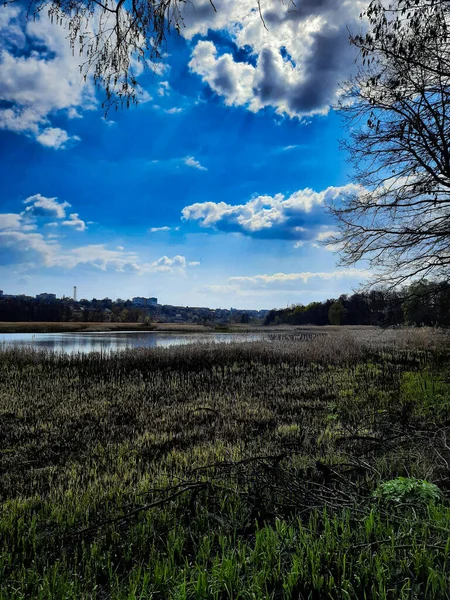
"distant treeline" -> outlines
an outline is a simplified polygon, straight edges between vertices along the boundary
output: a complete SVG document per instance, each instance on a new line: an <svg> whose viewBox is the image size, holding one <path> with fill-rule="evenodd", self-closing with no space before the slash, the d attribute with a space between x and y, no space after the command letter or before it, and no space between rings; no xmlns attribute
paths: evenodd
<svg viewBox="0 0 450 600"><path fill-rule="evenodd" d="M99 300L95 299L91 300L84 299L76 302L69 298L43 300L26 296L7 296L0 299L0 321L13 322L70 322L74 321L97 322L109 321L118 322L137 322L145 317L147 313L143 310L133 307L130 301L119 300L114 302L107 298Z"/></svg>
<svg viewBox="0 0 450 600"><path fill-rule="evenodd" d="M329 299L323 302L313 302L305 306L300 304L282 310L260 311L242 311L161 305L154 307L136 307L128 300L97 299L74 301L70 298L44 300L25 296L8 296L0 298L0 322L122 322L149 323L153 321L204 323L251 323L305 325L373 325L384 326L403 325L450 327L450 283L441 283L422 281L400 291L380 290L341 296L337 299Z"/></svg>
<svg viewBox="0 0 450 600"><path fill-rule="evenodd" d="M213 309L198 307L163 305L140 307L134 306L132 301L119 299L114 301L108 298L76 301L70 298L36 298L23 295L18 296L5 296L0 298L0 321L7 322L98 322L139 323L148 324L154 321L163 322L179 322L209 324L262 322L268 311Z"/></svg>
<svg viewBox="0 0 450 600"><path fill-rule="evenodd" d="M304 325L308 324L319 325L369 325L384 326L405 325L450 327L450 283L421 281L399 291L387 290L375 290L365 293L356 293L352 295L343 295L336 299L329 299L323 302L313 302L305 306L299 304L280 310L273 310L268 313L264 321L266 325L279 324Z"/></svg>

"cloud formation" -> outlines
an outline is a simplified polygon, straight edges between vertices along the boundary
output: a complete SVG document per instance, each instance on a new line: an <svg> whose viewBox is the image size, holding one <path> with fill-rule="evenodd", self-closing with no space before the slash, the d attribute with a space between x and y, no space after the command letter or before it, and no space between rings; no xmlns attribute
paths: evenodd
<svg viewBox="0 0 450 600"><path fill-rule="evenodd" d="M0 215L0 230L13 230L19 228L21 224L21 215L13 213L5 213Z"/></svg>
<svg viewBox="0 0 450 600"><path fill-rule="evenodd" d="M0 110L0 129L5 129L30 136L43 146L56 149L63 149L69 141L77 141L79 138L58 127L51 127L52 117L63 110L69 118L80 117L80 110L92 108L95 103L95 89L90 76L85 84L79 70L79 61L72 54L65 27L53 25L47 17L27 20L18 6L9 5L2 8L2 16L0 22L0 99L4 105Z"/></svg>
<svg viewBox="0 0 450 600"><path fill-rule="evenodd" d="M304 286L314 283L315 294L319 290L328 295L330 286L335 288L336 282L343 281L346 286L354 282L359 282L369 279L370 273L363 269L336 270L320 272L310 272L262 274L250 276L242 276L230 277L223 285L208 285L204 286L206 293L218 294L222 296L245 297L270 297L295 294L301 294L312 291Z"/></svg>
<svg viewBox="0 0 450 600"><path fill-rule="evenodd" d="M359 27L359 14L366 3L362 0L342 0L337 7L335 0L301 0L295 3L261 3L263 21L260 16L255 0L222 0L217 12L212 11L209 0L199 0L194 6L189 3L185 5L183 35L190 40L197 35L207 38L209 30L217 32L216 40L201 39L195 43L189 65L190 69L201 77L228 105L245 106L254 113L266 107L273 107L278 113L298 117L327 113L331 104L337 100L339 82L348 78L354 67L354 51L348 41L348 27Z"/></svg>
<svg viewBox="0 0 450 600"><path fill-rule="evenodd" d="M184 274L186 270L200 265L199 261L188 261L185 256L177 255L170 257L165 255L151 262L144 261L136 252L125 250L124 246L116 246L113 250L104 244L89 244L72 247L62 243L63 236L55 234L43 234L37 228L50 226L54 227L63 226L81 232L87 230L87 223L80 218L78 213L71 213L66 219L66 208L71 205L67 202L59 202L56 197L48 198L37 193L23 201L28 206L20 213L0 213L0 265L20 265L25 269L35 269L39 267L52 268L72 269L83 265L103 271L129 272L141 275L152 273ZM48 222L49 218L58 220Z"/></svg>
<svg viewBox="0 0 450 600"><path fill-rule="evenodd" d="M281 194L273 196L258 196L244 204L232 205L222 202L217 203L213 202L197 203L185 207L182 211L182 218L187 221L198 221L201 227L214 229L225 232L236 232L252 237L291 240L309 239L314 236L310 228L315 224L311 217L315 208L322 206L324 203L334 201L345 195L359 193L361 188L352 184L340 187L330 187L320 192L307 188L293 193L287 198Z"/></svg>
<svg viewBox="0 0 450 600"><path fill-rule="evenodd" d="M171 229L171 228L167 226L162 226L160 227L153 227L149 229L149 232L152 233L170 231Z"/></svg>
<svg viewBox="0 0 450 600"><path fill-rule="evenodd" d="M143 269L147 270L149 269L158 272L163 272L184 271L186 267L186 257L179 255L177 255L171 258L164 256L155 261L149 265L145 265Z"/></svg>
<svg viewBox="0 0 450 600"><path fill-rule="evenodd" d="M66 226L72 227L74 230L79 231L85 231L87 228L85 221L79 218L79 217L78 213L73 213L69 215L69 219L62 222L61 225Z"/></svg>
<svg viewBox="0 0 450 600"><path fill-rule="evenodd" d="M183 160L184 164L189 167L204 171L207 171L207 168L201 165L199 161L197 160L192 156L186 156Z"/></svg>
<svg viewBox="0 0 450 600"><path fill-rule="evenodd" d="M70 203L66 202L59 203L56 197L50 198L45 197L40 194L36 194L27 198L24 203L28 205L23 214L27 217L45 217L62 219L66 217L65 208L70 207Z"/></svg>
<svg viewBox="0 0 450 600"><path fill-rule="evenodd" d="M42 145L49 148L58 149L63 149L69 141L78 141L80 140L79 136L69 136L67 132L59 128L47 127L40 134L36 136L36 140Z"/></svg>
<svg viewBox="0 0 450 600"><path fill-rule="evenodd" d="M243 284L248 284L264 286L297 282L308 283L310 279L316 278L322 280L327 281L335 279L352 278L366 278L369 274L368 270L356 269L346 269L344 270L338 270L330 272L312 272L290 273L276 273L271 275L265 274L261 275L233 277L229 278L229 282Z"/></svg>

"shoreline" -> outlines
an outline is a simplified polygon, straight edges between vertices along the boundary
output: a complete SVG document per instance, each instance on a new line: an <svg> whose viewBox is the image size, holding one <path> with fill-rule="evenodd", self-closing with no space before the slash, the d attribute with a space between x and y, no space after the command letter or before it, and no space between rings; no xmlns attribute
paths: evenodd
<svg viewBox="0 0 450 600"><path fill-rule="evenodd" d="M212 332L217 330L213 327L206 327L202 325L173 323L153 323L149 325L145 325L138 323L104 323L100 322L96 323L74 322L0 322L0 334L17 333L28 333L32 334L43 333L109 333L132 332L168 332L189 333Z"/></svg>
<svg viewBox="0 0 450 600"><path fill-rule="evenodd" d="M266 326L262 325L238 324L222 325L218 324L204 325L189 323L153 323L146 325L140 323L70 322L0 322L0 334L16 334L25 333L29 334L48 333L118 333L133 332L182 333L251 333L256 332L275 333L288 333L293 334L306 331L318 331L329 333L341 330L378 330L377 326L321 326L307 325L303 326L283 325L276 326L272 325Z"/></svg>

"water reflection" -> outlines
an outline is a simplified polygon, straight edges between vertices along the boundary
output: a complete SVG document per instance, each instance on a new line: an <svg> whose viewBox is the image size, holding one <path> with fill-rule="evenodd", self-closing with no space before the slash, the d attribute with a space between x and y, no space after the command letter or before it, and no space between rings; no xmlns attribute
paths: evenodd
<svg viewBox="0 0 450 600"><path fill-rule="evenodd" d="M223 343L265 340L265 335L256 333L238 334L219 333L201 334L173 334L153 332L121 332L117 333L105 332L87 332L85 333L48 333L26 334L0 334L0 344L4 347L28 347L66 353L109 352L141 347L151 348L164 347L194 343Z"/></svg>

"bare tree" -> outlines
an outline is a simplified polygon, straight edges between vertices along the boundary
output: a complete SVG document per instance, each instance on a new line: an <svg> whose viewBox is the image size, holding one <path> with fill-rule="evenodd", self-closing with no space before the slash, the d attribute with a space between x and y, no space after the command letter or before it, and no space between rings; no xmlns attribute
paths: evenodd
<svg viewBox="0 0 450 600"><path fill-rule="evenodd" d="M369 24L368 33L352 36L351 41L360 51L360 68L356 77L345 86L340 106L348 127L349 137L343 144L354 170L353 178L360 188L359 192L329 207L339 222L339 233L330 241L340 247L342 264L347 266L365 258L375 274L375 283L399 284L416 277L448 278L450 267L450 51L449 43L450 2L446 0L396 0L387 8L385 2L373 0L364 15Z"/></svg>
<svg viewBox="0 0 450 600"><path fill-rule="evenodd" d="M34 18L39 14L48 15L53 23L66 27L68 32L68 39L73 51L80 59L80 71L86 77L91 71L96 84L107 92L104 106L108 107L113 103L126 106L138 100L136 72L140 71L139 63L143 66L148 66L151 61L160 59L166 37L172 30L179 32L183 25L182 10L189 0L28 0L27 9L27 18ZM209 0L212 10L216 10L213 1ZM6 0L6 4L12 4L17 0Z"/></svg>

